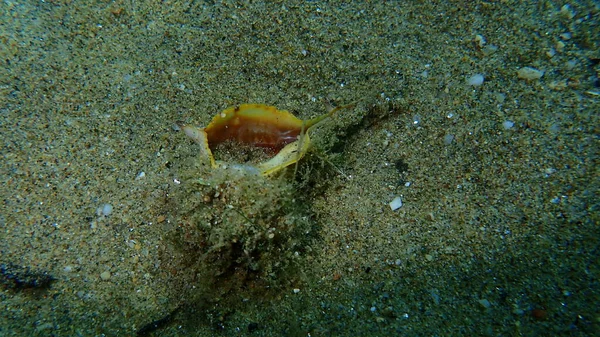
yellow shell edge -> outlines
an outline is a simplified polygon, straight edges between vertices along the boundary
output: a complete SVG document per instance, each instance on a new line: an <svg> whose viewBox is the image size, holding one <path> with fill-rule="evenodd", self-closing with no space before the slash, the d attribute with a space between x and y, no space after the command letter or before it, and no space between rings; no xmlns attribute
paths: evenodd
<svg viewBox="0 0 600 337"><path fill-rule="evenodd" d="M262 175L270 175L282 169L299 161L307 152L310 146L310 141L309 134L306 132L302 138L287 145L276 155L269 160L265 162L258 164L257 167L260 171Z"/></svg>
<svg viewBox="0 0 600 337"><path fill-rule="evenodd" d="M200 154L201 160L209 160L210 164L212 168L216 168L217 166L213 155L211 149L210 151L207 135L203 128L199 128L191 126L178 122L178 125L184 133L198 144L200 145Z"/></svg>

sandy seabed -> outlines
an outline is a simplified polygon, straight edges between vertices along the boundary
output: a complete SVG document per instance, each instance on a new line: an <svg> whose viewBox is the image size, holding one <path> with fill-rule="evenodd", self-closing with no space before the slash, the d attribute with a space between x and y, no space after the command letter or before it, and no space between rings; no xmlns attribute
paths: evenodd
<svg viewBox="0 0 600 337"><path fill-rule="evenodd" d="M287 2L226 2L178 1L143 3L132 1L58 1L1 2L0 7L0 128L2 139L0 226L0 335L5 336L234 336L355 336L550 335L589 336L600 330L599 200L600 8L597 2L517 1ZM182 172L188 172L199 148L174 127L176 120L205 126L215 114L228 107L249 102L273 105L307 119L326 112L324 100L340 105L355 102L355 107L337 115L314 132L314 154L302 160L297 187L311 230L307 237L289 236L288 240L303 243L292 256L282 255L288 266L284 273L261 273L259 267L233 263L230 274L198 269L209 265L183 262L197 256L178 246L178 236L189 244L191 229L182 222ZM214 192L195 215L201 218L216 196ZM519 78L519 69L534 68L533 78ZM403 206L393 212L388 203L400 196ZM484 79L481 85L468 84L479 73ZM199 252L211 248L198 244Z"/></svg>

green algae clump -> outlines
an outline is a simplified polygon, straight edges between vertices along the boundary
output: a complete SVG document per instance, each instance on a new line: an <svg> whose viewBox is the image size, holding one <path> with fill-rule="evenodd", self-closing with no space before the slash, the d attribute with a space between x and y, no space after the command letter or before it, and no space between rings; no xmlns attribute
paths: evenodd
<svg viewBox="0 0 600 337"><path fill-rule="evenodd" d="M223 165L215 169L198 162L183 173L180 185L173 197L176 202L177 215L173 240L174 244L168 255L176 258L171 261L172 267L177 269L177 273L185 275L187 284L194 283L199 289L222 290L218 294L233 289L276 289L290 281L299 256L304 254L314 225L304 199L298 195L293 182L285 175L274 177L266 177L243 165Z"/></svg>

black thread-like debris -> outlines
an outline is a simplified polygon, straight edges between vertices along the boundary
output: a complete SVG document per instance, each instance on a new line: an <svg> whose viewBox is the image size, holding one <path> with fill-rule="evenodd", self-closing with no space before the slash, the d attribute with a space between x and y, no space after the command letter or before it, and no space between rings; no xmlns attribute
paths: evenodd
<svg viewBox="0 0 600 337"><path fill-rule="evenodd" d="M143 336L147 336L151 333L168 325L172 321L176 314L180 310L180 306L170 313L162 318L151 322L145 325L137 331L136 335L141 337Z"/></svg>
<svg viewBox="0 0 600 337"><path fill-rule="evenodd" d="M36 271L32 270L28 267L24 267L9 263L0 263L0 282L7 287L16 290L29 289L33 288L40 289L44 289L50 286L51 283L56 279L46 271Z"/></svg>

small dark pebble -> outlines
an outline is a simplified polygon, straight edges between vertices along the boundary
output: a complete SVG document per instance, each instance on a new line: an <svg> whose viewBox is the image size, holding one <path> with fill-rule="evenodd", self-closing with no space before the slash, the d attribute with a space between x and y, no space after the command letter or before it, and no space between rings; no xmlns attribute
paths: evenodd
<svg viewBox="0 0 600 337"><path fill-rule="evenodd" d="M546 320L548 317L548 311L543 308L534 308L531 313L534 319L540 321Z"/></svg>
<svg viewBox="0 0 600 337"><path fill-rule="evenodd" d="M405 162L403 158L399 158L401 159L397 159L394 164L397 171L401 173L406 172L408 171L409 167L409 165Z"/></svg>
<svg viewBox="0 0 600 337"><path fill-rule="evenodd" d="M47 288L56 279L46 271L36 271L32 270L28 267L24 267L9 263L2 263L0 266L0 282L10 289L18 290L34 288L41 289Z"/></svg>
<svg viewBox="0 0 600 337"><path fill-rule="evenodd" d="M253 332L257 330L258 330L259 326L258 323L253 322L248 324L248 332L252 333Z"/></svg>

